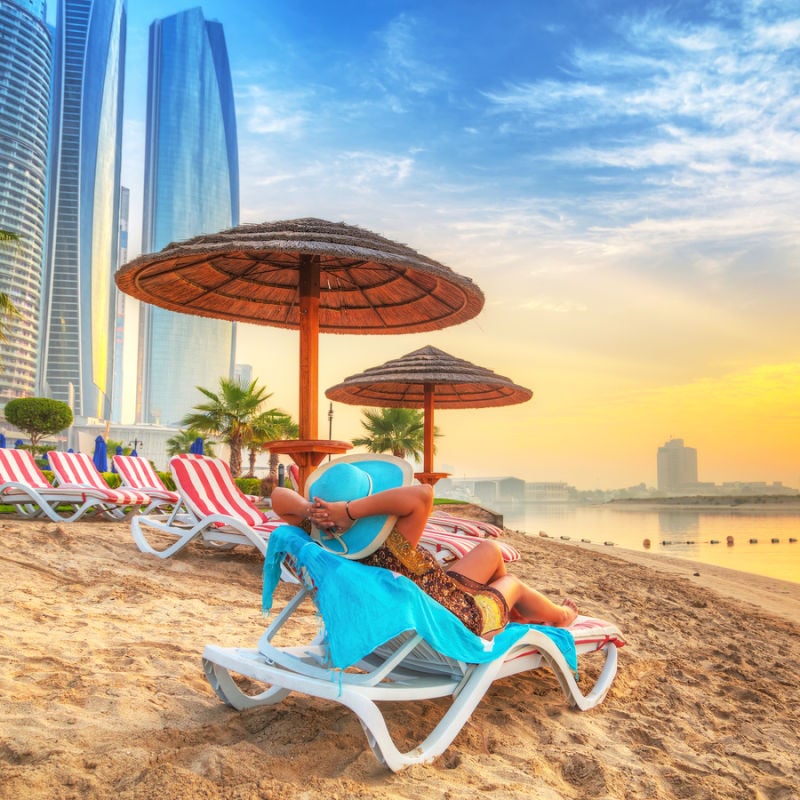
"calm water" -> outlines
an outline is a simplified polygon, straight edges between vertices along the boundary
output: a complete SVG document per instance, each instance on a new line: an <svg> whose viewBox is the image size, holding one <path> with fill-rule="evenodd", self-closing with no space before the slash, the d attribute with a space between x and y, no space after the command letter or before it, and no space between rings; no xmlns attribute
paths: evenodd
<svg viewBox="0 0 800 800"><path fill-rule="evenodd" d="M611 542L618 547L667 555L800 583L800 514L790 514L679 510L622 510L601 506L583 506L532 504L499 505L496 510L503 514L505 526L535 535L544 530L552 538L568 537L576 543L585 538L595 544ZM732 546L725 544L729 535L735 540ZM650 548L644 547L644 539L650 539ZM799 540L790 544L790 537Z"/></svg>

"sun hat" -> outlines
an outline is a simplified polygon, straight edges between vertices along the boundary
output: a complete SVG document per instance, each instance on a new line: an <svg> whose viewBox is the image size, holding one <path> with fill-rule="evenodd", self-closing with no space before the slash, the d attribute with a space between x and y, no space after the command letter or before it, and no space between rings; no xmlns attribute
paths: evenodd
<svg viewBox="0 0 800 800"><path fill-rule="evenodd" d="M393 456L377 454L355 454L341 457L325 464L314 471L306 480L305 497L312 501L317 498L330 502L351 501L388 489L411 485L413 478L413 469L407 461ZM396 523L397 516L381 515L358 518L349 529L343 532L320 530L312 525L311 535L324 549L349 559L361 559L371 554L381 546Z"/></svg>

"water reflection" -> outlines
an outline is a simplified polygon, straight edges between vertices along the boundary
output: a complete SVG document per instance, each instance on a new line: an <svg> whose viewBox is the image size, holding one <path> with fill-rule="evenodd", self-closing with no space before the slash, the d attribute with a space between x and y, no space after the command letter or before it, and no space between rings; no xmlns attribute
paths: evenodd
<svg viewBox="0 0 800 800"><path fill-rule="evenodd" d="M543 530L551 538L582 546L585 541L597 546L612 543L618 547L679 557L800 583L800 514L753 513L664 509L657 510L618 510L605 506L591 506L536 504L510 504L493 510L504 514L506 527L537 535ZM652 545L648 548L644 544L647 539Z"/></svg>
<svg viewBox="0 0 800 800"><path fill-rule="evenodd" d="M699 529L699 513L692 511L663 510L658 512L659 528L664 537L668 539L676 535L684 537L688 536L695 539Z"/></svg>

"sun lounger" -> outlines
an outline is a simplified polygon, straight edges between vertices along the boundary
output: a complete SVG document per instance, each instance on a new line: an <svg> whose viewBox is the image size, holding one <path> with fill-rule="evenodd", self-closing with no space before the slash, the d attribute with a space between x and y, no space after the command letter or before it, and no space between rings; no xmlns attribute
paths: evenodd
<svg viewBox="0 0 800 800"><path fill-rule="evenodd" d="M92 501L91 510L113 520L120 520L137 513L148 501L147 496L134 491L119 489L111 489L95 466L91 458L87 454L50 451L47 455L50 467L54 475L55 487L62 492L71 494L76 497L81 496Z"/></svg>
<svg viewBox="0 0 800 800"><path fill-rule="evenodd" d="M13 506L21 515L33 517L46 517L55 522L71 522L91 514L108 514L108 494L107 490L97 491L86 487L52 486L37 465L33 456L29 451L21 449L0 449L0 503Z"/></svg>
<svg viewBox="0 0 800 800"><path fill-rule="evenodd" d="M209 545L227 549L242 544L256 547L263 555L266 551L269 533L282 523L272 512L259 510L248 496L241 492L234 482L227 464L219 459L197 454L182 454L171 459L169 464L181 501L181 515L165 522L159 516L141 515L132 520L132 535L140 550L164 558L169 558L197 538ZM153 533L164 534L172 541L166 546L158 549L146 536Z"/></svg>
<svg viewBox="0 0 800 800"><path fill-rule="evenodd" d="M471 536L482 537L498 537L502 535L502 529L490 523L484 521L464 518L449 513L440 508L436 508L431 515L430 521L446 530Z"/></svg>
<svg viewBox="0 0 800 800"><path fill-rule="evenodd" d="M436 521L432 518L425 527L419 543L432 553L440 563L445 564L462 557L480 544L482 539L475 536L471 536L440 528ZM504 561L508 563L519 560L520 556L518 551L511 545L498 539L497 543L501 550Z"/></svg>
<svg viewBox="0 0 800 800"><path fill-rule="evenodd" d="M298 528L283 526L273 532L265 564L265 606L269 607L279 568L285 559L303 580L298 592L267 628L256 649L228 648L208 644L203 653L204 670L212 687L222 700L240 710L279 702L293 691L339 703L351 709L359 718L372 751L382 764L395 771L413 764L430 762L448 748L494 681L546 665L553 670L571 705L586 711L603 701L617 671L617 648L625 644L620 631L609 622L581 616L569 630L511 623L490 642L467 631L460 621L405 578L326 553ZM405 753L395 745L378 703L388 701L413 702L449 696L453 702L425 739ZM280 647L272 643L279 631L289 623L306 597L311 597L324 622L324 629L310 642L294 647ZM574 676L578 656L585 659L595 652L605 659L592 689L582 693ZM237 682L236 675L248 678L248 693ZM252 680L266 685L263 691L253 694ZM536 720L536 708L531 709L532 721Z"/></svg>
<svg viewBox="0 0 800 800"><path fill-rule="evenodd" d="M113 463L120 477L123 488L133 490L148 496L150 503L143 509L142 514L152 514L157 511L176 514L180 507L180 493L168 490L148 459L138 456L114 455Z"/></svg>

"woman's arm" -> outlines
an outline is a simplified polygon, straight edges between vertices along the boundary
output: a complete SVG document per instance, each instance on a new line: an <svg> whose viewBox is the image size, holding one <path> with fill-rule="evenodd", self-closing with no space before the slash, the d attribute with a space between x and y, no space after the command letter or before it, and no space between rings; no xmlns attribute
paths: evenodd
<svg viewBox="0 0 800 800"><path fill-rule="evenodd" d="M279 517L288 523L294 525L299 525L304 521L309 518L312 507L312 504L295 491L284 487L275 487L271 495L272 507Z"/></svg>

